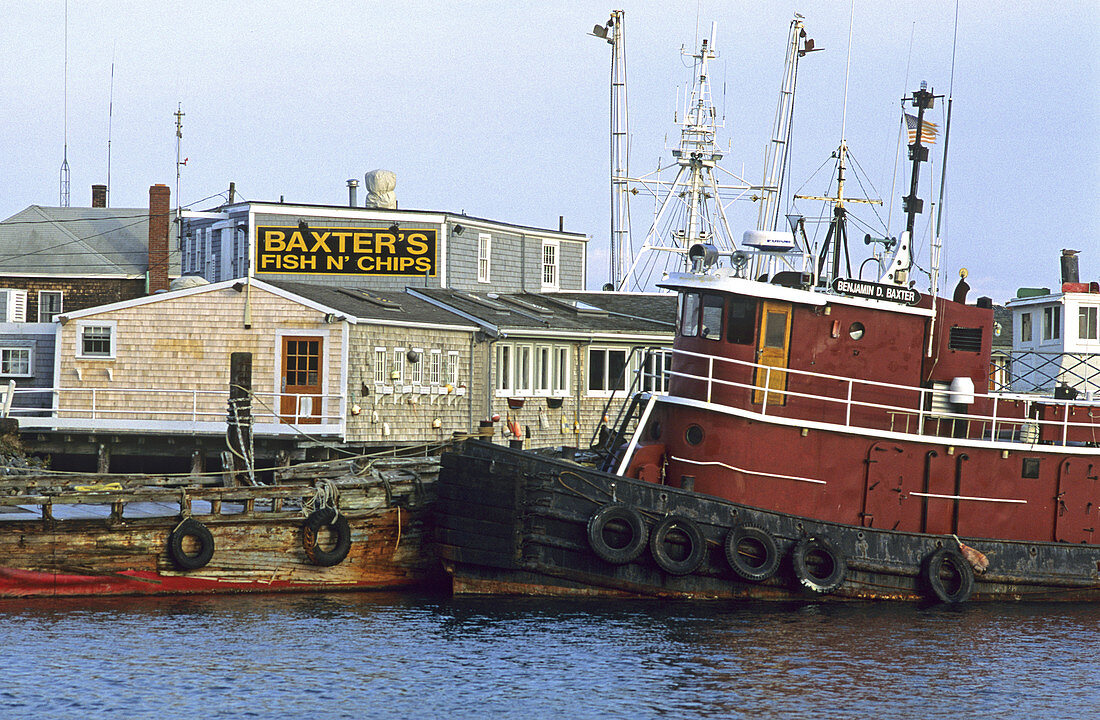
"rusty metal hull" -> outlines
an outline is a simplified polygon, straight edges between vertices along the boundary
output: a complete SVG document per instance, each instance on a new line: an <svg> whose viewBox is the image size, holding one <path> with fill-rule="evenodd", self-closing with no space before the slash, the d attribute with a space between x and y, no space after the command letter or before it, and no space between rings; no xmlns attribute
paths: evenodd
<svg viewBox="0 0 1100 720"><path fill-rule="evenodd" d="M815 599L843 601L890 600L913 602L938 601L927 570L929 558L941 548L958 552L958 540L951 536L874 529L755 509L708 495L605 473L544 455L471 441L443 457L435 528L437 548L456 594L482 594L768 600ZM999 541L963 537L961 541L984 554L990 565L980 575L967 567L971 587L962 599L974 601L1100 601L1100 545ZM656 561L652 541L634 560L611 563L595 553L588 526L598 510L609 505L623 505L638 512L650 533L662 519L678 514L699 529L705 545L702 561L687 574L671 573ZM773 539L779 560L775 573L761 580L747 580L734 572L725 549L730 530L741 525L761 529ZM821 592L803 582L792 558L796 543L809 538L825 540L842 557L846 570L838 586Z"/></svg>
<svg viewBox="0 0 1100 720"><path fill-rule="evenodd" d="M42 487L56 481L48 476L5 480L7 485L22 482L23 490L0 499L0 578L0 597L37 597L312 591L390 590L428 587L439 579L438 565L425 550L430 504L434 496L435 464L430 462L411 470L407 466L395 477L386 469L362 473L362 464L298 469L279 480L282 484L247 488L177 487L111 487L101 484L91 491ZM347 555L331 566L314 564L306 551L303 503L315 497L317 480L330 480L338 490L339 513L347 522L349 545ZM204 566L188 570L173 559L168 540L184 516L192 518L208 530L214 551ZM72 519L72 515L102 509L105 517L93 519ZM168 509L155 517L147 516L158 504ZM36 510L36 519L17 519ZM173 514L171 501L178 503L181 513Z"/></svg>

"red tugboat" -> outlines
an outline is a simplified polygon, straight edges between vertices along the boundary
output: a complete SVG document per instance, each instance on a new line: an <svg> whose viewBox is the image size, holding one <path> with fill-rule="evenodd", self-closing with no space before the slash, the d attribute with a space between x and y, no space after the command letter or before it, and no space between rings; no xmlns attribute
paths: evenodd
<svg viewBox="0 0 1100 720"><path fill-rule="evenodd" d="M915 291L909 281L913 222L922 205L916 195L920 161L928 156L918 128L912 145L913 181L905 203L909 224L873 281L842 276L840 259L846 255L843 202L837 203L827 242L814 250L803 234L750 231L742 244L756 251L725 252L696 238L688 247L689 271L670 274L661 286L679 293L680 307L667 395L638 395L611 447L617 449L598 471L541 454L470 442L442 461L437 541L456 594L478 593L781 599L809 597L943 602L1099 600L1100 402L981 391L990 387L993 310L988 298L969 305L964 278L948 300ZM923 88L911 97L919 128L936 96ZM637 427L628 444L618 447L628 423Z"/></svg>

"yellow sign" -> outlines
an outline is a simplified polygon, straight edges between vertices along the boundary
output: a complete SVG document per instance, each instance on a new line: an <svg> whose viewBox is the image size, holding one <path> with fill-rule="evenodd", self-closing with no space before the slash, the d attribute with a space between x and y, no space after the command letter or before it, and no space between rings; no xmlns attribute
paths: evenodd
<svg viewBox="0 0 1100 720"><path fill-rule="evenodd" d="M436 276L437 231L433 229L398 230L385 228L352 228L281 226L259 226L257 231L256 274L320 274L343 275Z"/></svg>

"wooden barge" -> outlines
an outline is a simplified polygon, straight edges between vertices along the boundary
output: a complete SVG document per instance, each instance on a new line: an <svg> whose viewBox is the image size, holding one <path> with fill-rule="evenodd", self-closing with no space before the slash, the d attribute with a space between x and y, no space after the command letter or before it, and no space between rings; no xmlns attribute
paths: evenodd
<svg viewBox="0 0 1100 720"><path fill-rule="evenodd" d="M437 458L362 457L305 464L275 470L273 484L241 487L215 487L219 479L172 476L79 474L38 472L0 477L0 597L23 597L408 589L429 587L436 578L435 563L424 547L426 510L434 498Z"/></svg>

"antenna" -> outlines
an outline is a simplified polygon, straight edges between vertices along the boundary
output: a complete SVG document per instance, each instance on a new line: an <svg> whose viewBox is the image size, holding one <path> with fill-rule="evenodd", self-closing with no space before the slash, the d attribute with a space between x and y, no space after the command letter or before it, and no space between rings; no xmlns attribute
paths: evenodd
<svg viewBox="0 0 1100 720"><path fill-rule="evenodd" d="M107 151L107 188L105 202L105 207L110 207L110 190L111 168L111 143L113 116L113 93L114 71L115 63L112 57L109 96L109 111L108 128Z"/></svg>
<svg viewBox="0 0 1100 720"><path fill-rule="evenodd" d="M185 115L181 109L181 104L178 102L177 110L174 114L176 118L176 188L177 210L176 216L177 228L177 237L182 239L182 218L179 189L180 179L180 170L181 166L186 164L187 158L180 160L180 153L182 134L182 119Z"/></svg>
<svg viewBox="0 0 1100 720"><path fill-rule="evenodd" d="M68 127L67 120L67 75L68 63L67 54L68 4L66 0L64 18L64 82L63 86L64 102L64 140L63 161L60 171L60 197L59 202L61 207L70 207L70 172L67 160L67 131Z"/></svg>
<svg viewBox="0 0 1100 720"><path fill-rule="evenodd" d="M614 10L605 25L596 25L591 35L604 39L612 46L611 67L610 126L611 218L609 281L617 289L622 282L627 269L633 261L629 205L629 133L624 18L624 10Z"/></svg>

